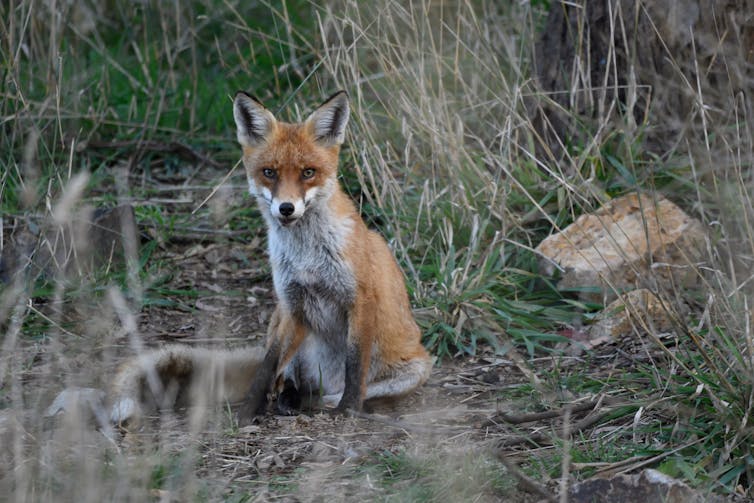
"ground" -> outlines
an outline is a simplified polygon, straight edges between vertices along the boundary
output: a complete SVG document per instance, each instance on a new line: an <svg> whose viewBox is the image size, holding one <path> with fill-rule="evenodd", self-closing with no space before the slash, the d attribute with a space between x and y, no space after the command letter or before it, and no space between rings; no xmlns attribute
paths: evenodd
<svg viewBox="0 0 754 503"><path fill-rule="evenodd" d="M219 484L225 484L229 493L260 490L270 498L287 494L295 500L324 499L329 491L339 498L390 494L397 490L385 488L385 468L396 458L417 466L408 475L400 472L394 475L404 494L419 479L431 480L429 491L447 495L455 491L493 501L499 498L501 490L517 501L527 501L530 497L518 491L495 458L494 444L503 431L488 422L498 411L501 390L529 383L512 360L488 354L437 363L426 386L400 400L369 404L362 417L346 417L319 410L304 411L298 416L267 415L251 426L234 429L229 415L223 413L208 429L212 432L193 437L203 475ZM262 343L265 326L273 306L271 284L261 244L192 244L176 247L156 258L174 272L165 290L210 292L197 298L192 310L153 306L145 308L140 320L141 334L152 345L178 341L192 344L228 346ZM152 422L152 427L124 436L127 443L151 442L166 427ZM473 466L467 480L445 479L450 468L456 474L461 466L480 463L488 467ZM187 430L186 411L175 416L176 431ZM495 477L482 480L481 474L490 469L501 470L495 487ZM416 470L427 471L424 475L411 474ZM175 304L186 303L177 295Z"/></svg>
<svg viewBox="0 0 754 503"><path fill-rule="evenodd" d="M139 275L141 298L126 294L121 309L112 287L103 295L92 294L89 288L73 289L62 313L47 299L32 302L40 316L26 324L18 374L26 392L22 408L11 387L0 422L0 434L21 447L7 461L23 452L48 476L36 478L41 495L48 491L82 497L77 482L64 478L69 451L130 473L127 483L97 480L96 498L138 500L143 492L165 502L195 499L315 501L360 499L529 502L558 494L561 472L572 482L594 474L609 475L656 465L674 452L657 443L655 430L636 429L664 412L663 406L632 399L633 394L610 386L613 376L634 371L640 363L662 359L663 352L634 338L601 345L586 353L562 343L554 354L525 355L525 349L506 345L501 352L481 345L475 354L437 360L429 381L419 390L399 400L366 404L364 413L347 417L324 410L303 410L298 416L265 415L249 426L238 428L234 404L166 412L147 421L140 429L105 437L92 425L80 433L63 417L52 424L36 424L33 409L44 410L61 389L78 386L106 389L115 369L137 351L172 343L228 348L263 344L265 328L275 304L262 224L241 184L218 187L221 175L209 171L178 184L155 169L146 196L134 199L142 240L143 268ZM571 328L559 334L576 342L584 334ZM614 441L638 445L634 451L614 449ZM10 475L0 480L17 488L20 479ZM34 435L45 439L41 444L27 443ZM23 429L12 426L20 416Z"/></svg>
<svg viewBox="0 0 754 503"><path fill-rule="evenodd" d="M83 387L107 390L116 368L137 352L171 343L227 348L263 344L266 326L274 306L272 280L265 250L264 231L251 201L240 184L221 187L222 202L201 203L216 187L221 175L207 170L176 185L175 175L154 168L144 196L132 198L141 237L141 256L145 259L136 287L125 279L131 290L107 287L108 279L85 277L77 288L66 282L69 293L60 308L46 296L31 300L34 315L27 319L15 354L23 356L18 375L25 393L16 396L9 387L0 419L0 437L24 448L9 455L0 466L18 466L20 453L29 467L38 462L45 476L33 475L34 492L78 499L89 482L64 476L69 471L87 471L68 458L98 460L130 474L130 486L89 473L101 484L85 497L138 499L146 487L155 499L174 501L198 499L319 501L380 497L387 499L458 499L530 501L498 458L496 443L506 429L495 423L502 391L529 385L520 364L482 348L476 355L438 361L426 386L400 400L368 403L364 413L352 418L321 410L305 410L296 416L267 415L240 429L235 420L235 404L169 412L150 418L138 431L118 431L108 439L91 420L81 432L74 413L39 422L39 411L46 409L60 390ZM0 487L18 488L24 478L7 470ZM24 218L17 218L18 226L6 227L5 243L13 243ZM118 291L123 292L123 306L119 307ZM35 436L43 441L26 443ZM130 291L143 292L138 299Z"/></svg>

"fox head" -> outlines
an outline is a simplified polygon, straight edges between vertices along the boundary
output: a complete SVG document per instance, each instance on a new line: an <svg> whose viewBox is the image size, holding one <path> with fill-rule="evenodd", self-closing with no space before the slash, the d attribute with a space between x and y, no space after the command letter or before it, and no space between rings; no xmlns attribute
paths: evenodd
<svg viewBox="0 0 754 503"><path fill-rule="evenodd" d="M343 90L328 99L313 112L305 122L292 124L278 121L257 99L243 92L237 92L234 101L234 116L237 127L237 138L243 149L243 160L248 180L250 193L258 198L260 207L271 222L284 226L293 224L305 215L307 209L330 197L336 188L339 147L343 142L349 114L348 96Z"/></svg>

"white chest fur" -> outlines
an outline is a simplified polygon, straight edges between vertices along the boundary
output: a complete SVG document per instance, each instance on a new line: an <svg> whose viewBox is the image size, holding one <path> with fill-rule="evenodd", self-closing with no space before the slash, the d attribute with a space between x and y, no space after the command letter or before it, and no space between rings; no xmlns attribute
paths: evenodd
<svg viewBox="0 0 754 503"><path fill-rule="evenodd" d="M278 299L289 309L290 313L305 323L315 334L332 343L342 343L347 333L347 314L354 300L356 284L352 268L345 257L343 251L354 222L349 218L339 219L333 216L328 208L309 208L303 217L293 225L286 227L270 225L269 248L273 271L273 278Z"/></svg>

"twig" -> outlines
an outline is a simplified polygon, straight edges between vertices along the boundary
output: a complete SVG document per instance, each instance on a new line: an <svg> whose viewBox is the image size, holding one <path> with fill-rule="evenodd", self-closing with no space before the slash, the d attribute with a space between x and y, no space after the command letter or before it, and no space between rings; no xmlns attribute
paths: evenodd
<svg viewBox="0 0 754 503"><path fill-rule="evenodd" d="M58 323L47 316L39 310L30 303L26 306L33 312L49 323L52 326L56 328L65 334L70 336L77 337L83 337L79 334L76 334L65 329Z"/></svg>
<svg viewBox="0 0 754 503"><path fill-rule="evenodd" d="M634 463L618 462L613 466L606 467L595 472L595 475L606 476L611 476L634 471L649 464L653 464L676 453L708 439L708 437L702 437L688 443L666 451L654 456L639 456L632 458L626 461L637 461ZM614 468L620 468L617 470Z"/></svg>
<svg viewBox="0 0 754 503"><path fill-rule="evenodd" d="M538 432L527 435L520 435L500 440L495 447L500 450L517 445L525 443L543 443L551 440L553 436L543 433ZM608 412L600 413L590 414L574 425L571 431L577 433L595 424L600 422L603 418L607 416Z"/></svg>
<svg viewBox="0 0 754 503"><path fill-rule="evenodd" d="M532 422L536 422L563 416L567 407L550 410L536 413L524 414L519 415L500 412L494 415L489 421L492 421L498 418L503 421L510 424L520 424ZM576 413L594 409L599 402L597 399L592 401L570 406L571 413Z"/></svg>
<svg viewBox="0 0 754 503"><path fill-rule="evenodd" d="M553 503L557 502L556 497L544 487L533 479L524 474L520 469L503 454L499 450L496 454L498 459L506 468L508 472L518 480L520 486L526 491L537 495L543 498L547 501Z"/></svg>
<svg viewBox="0 0 754 503"><path fill-rule="evenodd" d="M498 423L500 420L510 424L522 424L532 422L536 422L563 416L567 407L571 413L576 413L599 408L602 404L610 406L618 407L622 405L640 405L638 402L628 403L623 402L616 398L603 396L596 399L579 404L567 405L561 408L535 413L515 415L499 412L488 419L482 426L490 426Z"/></svg>
<svg viewBox="0 0 754 503"><path fill-rule="evenodd" d="M202 236L205 238L209 235L214 235L226 237L241 236L243 235L248 236L250 231L243 229L238 230L226 229L215 229L196 226L192 227L174 226L172 230L173 233L180 236L184 235L197 235ZM149 228L161 229L165 227L151 222L145 222L139 225Z"/></svg>
<svg viewBox="0 0 754 503"><path fill-rule="evenodd" d="M208 196L192 211L191 215L193 215L201 208L205 205L208 200L212 198L219 189L228 179L235 171L242 161L239 159L232 168L221 181L217 184L215 186Z"/></svg>
<svg viewBox="0 0 754 503"><path fill-rule="evenodd" d="M561 460L561 475L559 483L559 503L568 503L568 486L570 470L571 456L571 446L572 442L571 435L571 407L566 407L563 419L563 423L562 438L564 439L564 443L562 447L563 454Z"/></svg>

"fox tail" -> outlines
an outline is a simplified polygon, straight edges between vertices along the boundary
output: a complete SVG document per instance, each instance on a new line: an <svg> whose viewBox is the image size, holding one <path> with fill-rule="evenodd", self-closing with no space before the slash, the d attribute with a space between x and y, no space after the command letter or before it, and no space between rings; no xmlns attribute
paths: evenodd
<svg viewBox="0 0 754 503"><path fill-rule="evenodd" d="M171 345L162 349L146 352L125 362L116 374L111 390L112 404L109 417L113 424L126 428L137 426L145 413L161 409L187 405L206 406L226 401L235 402L242 400L249 388L259 365L264 357L264 348L257 347L229 350L215 350L177 345Z"/></svg>

